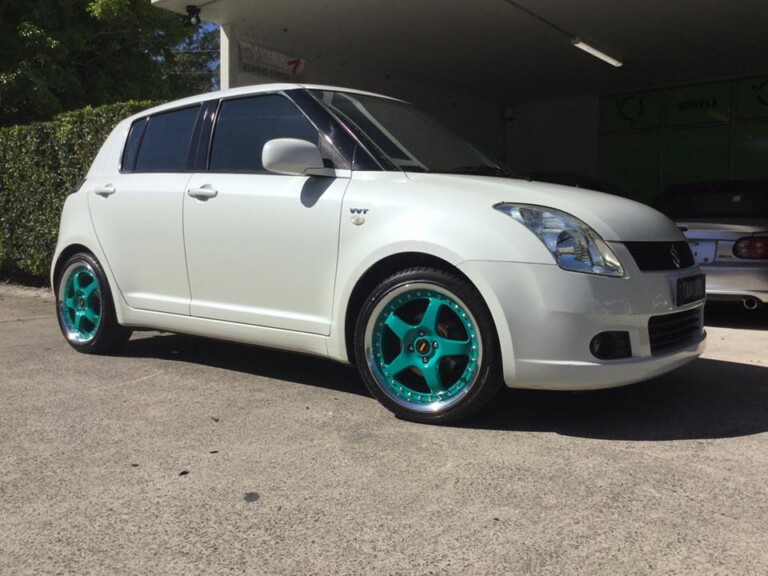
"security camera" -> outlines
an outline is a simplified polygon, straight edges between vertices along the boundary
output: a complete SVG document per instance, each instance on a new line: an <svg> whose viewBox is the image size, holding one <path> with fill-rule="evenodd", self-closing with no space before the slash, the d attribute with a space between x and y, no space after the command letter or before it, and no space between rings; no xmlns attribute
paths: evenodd
<svg viewBox="0 0 768 576"><path fill-rule="evenodd" d="M188 5L186 8L187 16L187 22L192 25L196 26L200 24L201 20L200 15L200 8L196 6L192 5Z"/></svg>

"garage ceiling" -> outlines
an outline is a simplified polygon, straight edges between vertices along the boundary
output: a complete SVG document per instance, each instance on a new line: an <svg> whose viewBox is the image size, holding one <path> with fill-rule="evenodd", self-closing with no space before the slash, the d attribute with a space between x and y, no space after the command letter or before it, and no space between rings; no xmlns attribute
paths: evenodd
<svg viewBox="0 0 768 576"><path fill-rule="evenodd" d="M768 74L768 0L611 0L465 0L314 0L216 0L199 3L203 19L219 23L239 23L246 26L249 38L260 45L297 57L316 58L392 75L419 78L426 76L438 82L462 88L504 104L590 93L611 93L712 80ZM572 47L570 37L578 37L625 63L617 69ZM153 0L157 6L184 13L193 0Z"/></svg>

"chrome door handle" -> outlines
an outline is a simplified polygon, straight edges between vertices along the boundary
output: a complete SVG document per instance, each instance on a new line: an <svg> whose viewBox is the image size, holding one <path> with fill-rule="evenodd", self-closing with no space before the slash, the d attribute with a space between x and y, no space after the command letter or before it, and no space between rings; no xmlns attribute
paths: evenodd
<svg viewBox="0 0 768 576"><path fill-rule="evenodd" d="M201 200L205 200L216 197L218 193L218 191L208 186L204 186L199 188L191 188L187 190L187 195L191 197L196 198Z"/></svg>
<svg viewBox="0 0 768 576"><path fill-rule="evenodd" d="M116 192L116 188L114 186L109 185L101 187L97 187L94 189L94 193L100 196L104 197L108 197Z"/></svg>

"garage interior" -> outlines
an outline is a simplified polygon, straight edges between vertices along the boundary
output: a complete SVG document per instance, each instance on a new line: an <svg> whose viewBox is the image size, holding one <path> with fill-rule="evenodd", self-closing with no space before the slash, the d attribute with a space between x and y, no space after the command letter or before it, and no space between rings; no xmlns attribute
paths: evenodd
<svg viewBox="0 0 768 576"><path fill-rule="evenodd" d="M520 174L595 183L609 191L649 203L666 186L685 182L768 179L768 64L766 60L768 5L765 1L630 0L609 3L598 0L477 0L470 2L425 0L420 2L339 0L299 1L208 0L191 6L199 9L202 20L221 24L221 88L285 81L335 85L378 92L413 102L507 163ZM190 0L152 0L156 7L189 14ZM575 47L575 41L585 42L622 63L617 67ZM260 67L252 55L266 52L293 65Z"/></svg>

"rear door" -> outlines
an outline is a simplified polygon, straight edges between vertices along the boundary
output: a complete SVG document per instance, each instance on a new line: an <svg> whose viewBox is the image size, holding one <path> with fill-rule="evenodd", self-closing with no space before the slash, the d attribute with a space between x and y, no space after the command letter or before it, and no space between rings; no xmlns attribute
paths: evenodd
<svg viewBox="0 0 768 576"><path fill-rule="evenodd" d="M144 118L133 123L122 157L121 173L105 174L88 180L90 210L97 237L116 280L118 289L129 306L140 309L188 315L190 295L185 258L182 216L184 192L191 176L190 147L200 106L193 106Z"/></svg>

